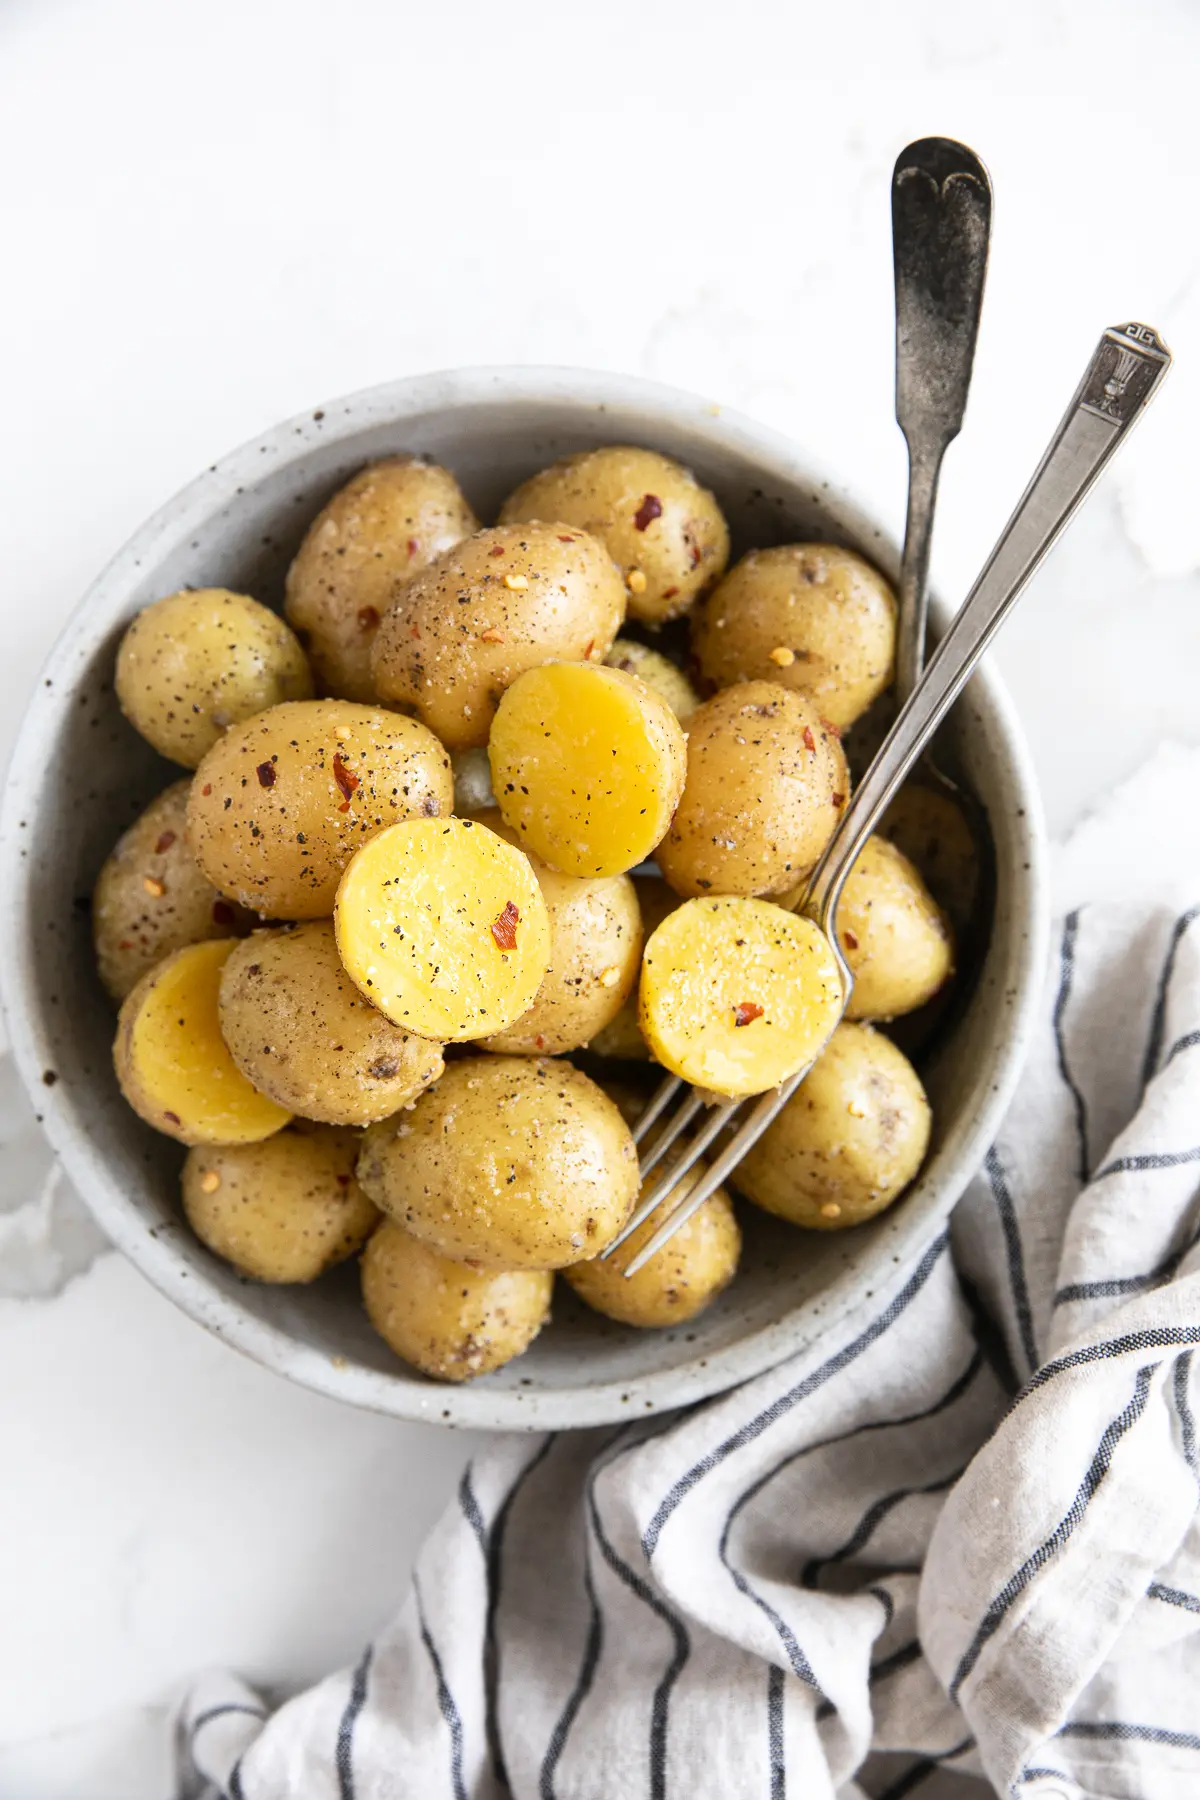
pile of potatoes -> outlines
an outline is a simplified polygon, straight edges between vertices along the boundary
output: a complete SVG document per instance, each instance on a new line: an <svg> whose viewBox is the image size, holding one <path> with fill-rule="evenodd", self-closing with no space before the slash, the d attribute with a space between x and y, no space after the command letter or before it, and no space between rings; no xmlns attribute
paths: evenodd
<svg viewBox="0 0 1200 1800"><path fill-rule="evenodd" d="M731 1197L720 1189L644 1270L627 1280L623 1269L688 1183L605 1261L640 1197L632 1122L643 1102L631 1079L654 1060L719 1095L761 1093L820 1054L810 1076L735 1176L745 1199L800 1226L836 1230L872 1216L898 1196L920 1168L931 1128L927 1100L911 1063L874 1024L925 1006L953 973L953 931L913 863L886 837L871 838L847 884L838 927L856 982L844 1023L838 966L818 928L792 909L846 806L851 781L840 737L890 682L896 605L885 580L854 552L819 543L752 551L729 570L730 536L715 499L680 465L650 450L610 445L535 473L483 529L450 472L423 459L396 455L358 472L314 518L287 575L284 616L225 588L185 590L151 604L130 624L117 654L116 695L131 726L191 776L167 787L122 837L99 875L92 909L98 972L120 1009L113 1055L123 1095L143 1120L186 1146L182 1206L200 1240L250 1279L304 1283L359 1252L366 1313L393 1351L430 1376L465 1381L523 1352L548 1318L555 1271L589 1307L632 1326L665 1327L695 1317L735 1276L742 1241ZM664 654L663 624L690 615L691 661Z"/></svg>

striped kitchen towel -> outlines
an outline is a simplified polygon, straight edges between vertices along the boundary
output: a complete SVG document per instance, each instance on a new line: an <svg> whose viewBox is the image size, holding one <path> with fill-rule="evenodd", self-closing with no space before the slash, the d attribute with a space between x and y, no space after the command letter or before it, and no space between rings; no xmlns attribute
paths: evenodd
<svg viewBox="0 0 1200 1800"><path fill-rule="evenodd" d="M197 1682L179 1717L180 1795L219 1794L234 1800L795 1800L947 1800L995 1793L1018 1800L1193 1800L1200 1795L1200 1358L1200 907L1180 913L1097 906L1070 915L1059 931L1041 1026L1010 1118L953 1219L863 1312L801 1356L712 1403L617 1430L497 1438L474 1463L421 1555L409 1601L356 1664L269 1716L251 1690L222 1675Z"/></svg>

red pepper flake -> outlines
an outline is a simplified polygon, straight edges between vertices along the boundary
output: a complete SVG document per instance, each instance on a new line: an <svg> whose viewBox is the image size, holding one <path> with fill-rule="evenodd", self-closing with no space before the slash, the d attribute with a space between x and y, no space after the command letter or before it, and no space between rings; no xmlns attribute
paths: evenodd
<svg viewBox="0 0 1200 1800"><path fill-rule="evenodd" d="M558 535L558 542L566 544L574 543L576 540L573 535Z"/></svg>
<svg viewBox="0 0 1200 1800"><path fill-rule="evenodd" d="M177 1126L181 1125L181 1117L173 1111L167 1110L164 1114L165 1119L171 1123Z"/></svg>
<svg viewBox="0 0 1200 1800"><path fill-rule="evenodd" d="M485 643L502 644L506 642L504 634L494 628L490 628L480 633L480 641Z"/></svg>
<svg viewBox="0 0 1200 1800"><path fill-rule="evenodd" d="M132 949L134 946L132 940L125 939L119 942L118 947L120 950L125 951Z"/></svg>
<svg viewBox="0 0 1200 1800"><path fill-rule="evenodd" d="M269 760L257 765L256 772L259 783L265 790L274 786L276 781L276 770L274 764Z"/></svg>
<svg viewBox="0 0 1200 1800"><path fill-rule="evenodd" d="M412 640L420 640L420 630L418 624L412 623L409 628L409 635Z"/></svg>
<svg viewBox="0 0 1200 1800"><path fill-rule="evenodd" d="M378 627L381 616L379 610L371 605L365 605L357 611L357 623L362 631L370 631Z"/></svg>
<svg viewBox="0 0 1200 1800"><path fill-rule="evenodd" d="M516 927L520 917L519 910L510 899L501 913L491 926L491 933L496 944L502 950L511 950L516 948Z"/></svg>
<svg viewBox="0 0 1200 1800"><path fill-rule="evenodd" d="M656 495L648 493L643 496L641 504L634 516L633 522L637 531L644 532L650 523L662 516L663 509L662 502Z"/></svg>
<svg viewBox="0 0 1200 1800"><path fill-rule="evenodd" d="M545 1043L544 1035L538 1033L535 1038L535 1045L538 1050L544 1049Z"/></svg>
<svg viewBox="0 0 1200 1800"><path fill-rule="evenodd" d="M342 1173L336 1176L336 1181L339 1186L344 1188L350 1186L351 1177L347 1174Z"/></svg>
<svg viewBox="0 0 1200 1800"><path fill-rule="evenodd" d="M208 783L202 787L201 792L203 797L207 797L211 796L212 790L212 784Z"/></svg>
<svg viewBox="0 0 1200 1800"><path fill-rule="evenodd" d="M811 727L806 725L803 734L803 740L807 749L811 752L815 752L816 748L816 742L814 734Z"/></svg>
<svg viewBox="0 0 1200 1800"><path fill-rule="evenodd" d="M232 926L235 921L235 915L232 907L225 901L219 899L213 903L211 911L212 922L221 926Z"/></svg>
<svg viewBox="0 0 1200 1800"><path fill-rule="evenodd" d="M691 565L693 569L698 566L702 559L702 551L699 545L692 538L687 539Z"/></svg>
<svg viewBox="0 0 1200 1800"><path fill-rule="evenodd" d="M843 930L842 936L845 947L852 951L856 951L859 947L859 940L856 934L848 928Z"/></svg>
<svg viewBox="0 0 1200 1800"><path fill-rule="evenodd" d="M678 595L680 589L676 586L671 586L663 591L662 599L667 600L672 599Z"/></svg>
<svg viewBox="0 0 1200 1800"><path fill-rule="evenodd" d="M343 813L348 812L351 798L360 784L359 778L348 769L339 753L335 753L332 764L334 779L343 797L343 803L338 810Z"/></svg>
<svg viewBox="0 0 1200 1800"><path fill-rule="evenodd" d="M840 741L843 735L841 728L832 722L821 716L820 721L821 727L826 734L833 737L836 741Z"/></svg>
<svg viewBox="0 0 1200 1800"><path fill-rule="evenodd" d="M501 556L505 554L506 546L502 544L497 544L492 547L490 554L493 557Z"/></svg>
<svg viewBox="0 0 1200 1800"><path fill-rule="evenodd" d="M167 830L160 835L155 845L155 854L162 855L175 843L177 834L171 830Z"/></svg>
<svg viewBox="0 0 1200 1800"><path fill-rule="evenodd" d="M734 1025L739 1028L747 1026L755 1020L763 1016L763 1007L754 1002L744 1002L737 1005L734 1010Z"/></svg>
<svg viewBox="0 0 1200 1800"><path fill-rule="evenodd" d="M594 638L589 641L584 653L585 660L590 659L595 646L595 641Z"/></svg>
<svg viewBox="0 0 1200 1800"><path fill-rule="evenodd" d="M407 541L407 552L410 558L414 557L419 554L421 546L419 538L410 537Z"/></svg>
<svg viewBox="0 0 1200 1800"><path fill-rule="evenodd" d="M846 797L844 793L834 791L831 795L832 803L836 809L844 805Z"/></svg>

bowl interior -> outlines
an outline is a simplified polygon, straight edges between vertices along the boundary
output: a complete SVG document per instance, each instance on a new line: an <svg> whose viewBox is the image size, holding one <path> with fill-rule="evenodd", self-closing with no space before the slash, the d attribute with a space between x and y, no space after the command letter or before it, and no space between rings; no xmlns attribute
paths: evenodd
<svg viewBox="0 0 1200 1800"><path fill-rule="evenodd" d="M677 1330L642 1334L591 1315L559 1284L553 1324L515 1364L463 1390L432 1384L398 1364L363 1319L352 1269L305 1289L271 1289L244 1280L204 1251L181 1223L177 1194L181 1149L145 1128L121 1101L111 1067L114 1013L93 972L88 895L116 835L179 770L162 762L119 716L111 679L121 629L142 605L182 585L225 585L279 606L284 572L307 523L326 498L366 460L394 451L422 451L451 467L484 520L518 481L563 454L606 441L642 441L686 461L717 494L732 527L735 550L813 536L849 544L894 573L895 548L853 503L790 445L697 400L640 383L547 370L426 378L336 402L233 454L162 510L103 574L58 645L27 716L9 773L0 850L8 926L3 968L10 1032L23 1072L66 1169L120 1248L195 1317L259 1359L325 1391L403 1416L534 1427L592 1423L695 1399L769 1366L886 1281L951 1204L979 1160L1011 1084L1040 949L1041 914L1036 813L1019 739L993 677L977 676L947 726L947 747L986 806L996 847L997 889L989 952L971 1000L951 1035L922 1067L936 1119L931 1154L913 1191L878 1222L846 1234L802 1234L743 1206L746 1256L737 1282L703 1317Z"/></svg>

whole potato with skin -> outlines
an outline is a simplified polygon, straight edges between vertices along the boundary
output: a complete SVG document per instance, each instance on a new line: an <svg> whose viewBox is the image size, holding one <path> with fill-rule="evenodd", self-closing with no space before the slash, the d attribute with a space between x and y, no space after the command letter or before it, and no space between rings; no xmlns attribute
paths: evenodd
<svg viewBox="0 0 1200 1800"><path fill-rule="evenodd" d="M372 651L372 679L382 700L418 714L450 751L486 745L498 699L521 673L551 661L603 663L624 617L625 596L620 577L605 547L587 534L564 525L521 524L496 527L471 536L403 585L381 624Z"/></svg>
<svg viewBox="0 0 1200 1800"><path fill-rule="evenodd" d="M662 697L675 713L681 724L685 724L700 704L700 699L688 678L677 665L661 653L631 639L617 638L606 659L606 665L637 677Z"/></svg>
<svg viewBox="0 0 1200 1800"><path fill-rule="evenodd" d="M371 675L371 650L381 617L389 610L398 586L480 527L454 477L445 468L419 457L402 455L382 459L361 470L329 500L313 521L287 574L284 612L306 646L320 689L329 696L369 703L377 699Z"/></svg>
<svg viewBox="0 0 1200 1800"><path fill-rule="evenodd" d="M630 1214L639 1186L636 1150L618 1108L592 1081L564 1060L479 1055L452 1062L438 1084L396 1119L368 1128L357 1168L360 1183L379 1208L442 1255L500 1268L553 1269L596 1254L615 1236Z"/></svg>
<svg viewBox="0 0 1200 1800"><path fill-rule="evenodd" d="M427 728L396 713L335 700L316 700L277 706L230 730L207 754L193 782L188 809L188 837L200 869L222 894L270 918L295 919L330 916L342 872L357 849L377 832L406 819L448 816L454 796L449 757Z"/></svg>
<svg viewBox="0 0 1200 1800"><path fill-rule="evenodd" d="M924 1005L940 990L954 972L954 941L949 921L933 899L913 864L895 845L874 833L868 840L845 881L837 913L837 930L856 982L845 1014L848 1019L892 1019Z"/></svg>
<svg viewBox="0 0 1200 1800"><path fill-rule="evenodd" d="M731 1282L737 1270L741 1248L741 1234L730 1198L720 1186L644 1267L628 1278L623 1270L665 1221L667 1214L684 1201L707 1166L701 1163L672 1189L645 1222L605 1260L593 1259L573 1265L562 1273L573 1291L593 1309L618 1321L638 1328L664 1328L694 1319ZM647 1179L647 1186L658 1181L660 1171L656 1168Z"/></svg>
<svg viewBox="0 0 1200 1800"><path fill-rule="evenodd" d="M879 834L893 843L914 864L936 901L946 912L957 934L966 933L977 907L982 872L974 833L962 806L946 792L913 779L902 788L884 815Z"/></svg>
<svg viewBox="0 0 1200 1800"><path fill-rule="evenodd" d="M628 875L589 879L561 875L532 855L528 855L549 914L551 945L549 966L531 1007L505 1030L481 1040L481 1047L498 1053L558 1055L579 1048L612 1021L631 993L638 977L643 937L641 917L634 883ZM478 821L519 848L518 834L505 825L496 808L477 815Z"/></svg>
<svg viewBox="0 0 1200 1800"><path fill-rule="evenodd" d="M263 1142L245 1145L215 1145L191 1150L183 1166L182 1187L184 1210L192 1229L208 1248L251 1278L268 1283L307 1283L358 1251L378 1222L378 1214L356 1182L354 1171L359 1139L355 1132L299 1123Z"/></svg>
<svg viewBox="0 0 1200 1800"><path fill-rule="evenodd" d="M859 555L831 544L795 544L750 552L735 565L692 617L692 649L702 677L718 689L750 680L769 680L808 697L823 717L843 729L859 717L891 681L895 651L897 601L887 581Z"/></svg>
<svg viewBox="0 0 1200 1800"><path fill-rule="evenodd" d="M635 986L619 1013L588 1042L588 1049L606 1058L647 1062L654 1060L638 1025L638 994ZM635 889L641 919L643 940L648 939L664 918L681 904L680 898L659 876L635 875L631 877Z"/></svg>
<svg viewBox="0 0 1200 1800"><path fill-rule="evenodd" d="M569 457L533 476L511 495L501 510L501 521L560 520L583 529L602 541L619 567L628 592L629 612L636 618L655 625L683 613L723 572L729 556L729 531L715 499L683 465L655 451L629 446L607 446Z"/></svg>
<svg viewBox="0 0 1200 1800"><path fill-rule="evenodd" d="M904 1054L883 1035L864 1024L842 1023L805 1080L738 1167L733 1177L740 1192L765 1210L809 1229L840 1230L868 1219L892 1203L915 1177L927 1152L932 1116L921 1082Z"/></svg>
<svg viewBox="0 0 1200 1800"><path fill-rule="evenodd" d="M306 698L312 693L312 674L300 643L280 616L251 598L222 588L178 591L141 610L127 630L118 649L115 686L120 708L133 725L163 756L193 769L228 727L278 703Z"/></svg>
<svg viewBox="0 0 1200 1800"><path fill-rule="evenodd" d="M112 998L121 1002L143 975L169 953L195 942L239 935L252 927L253 916L221 897L198 868L185 837L186 811L190 782L186 777L159 794L121 837L100 872L94 892L92 910L93 937L100 976Z"/></svg>
<svg viewBox="0 0 1200 1800"><path fill-rule="evenodd" d="M368 1316L378 1333L399 1356L429 1376L446 1381L466 1381L496 1369L524 1352L549 1318L553 1278L549 1272L533 1270L500 1270L444 1257L394 1223L386 1220L371 1237L362 1260L363 1297Z"/></svg>
<svg viewBox="0 0 1200 1800"><path fill-rule="evenodd" d="M237 946L225 964L220 985L220 1029L234 1061L256 1088L295 1114L334 1125L365 1126L398 1111L435 1081L443 1070L441 1047L390 1022L364 998L340 962L331 920L320 920L257 932Z"/></svg>
<svg viewBox="0 0 1200 1800"><path fill-rule="evenodd" d="M849 794L849 775L838 737L809 700L774 683L757 681L730 687L706 702L689 720L686 783L673 823L655 853L664 877L676 892L689 898L711 893L766 897L786 892L816 863L833 832Z"/></svg>

